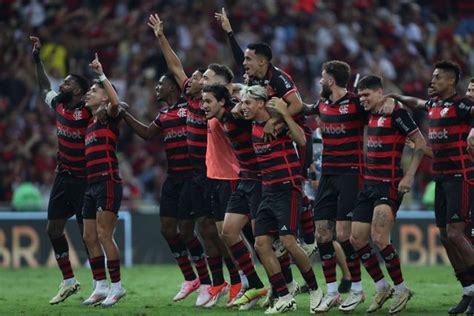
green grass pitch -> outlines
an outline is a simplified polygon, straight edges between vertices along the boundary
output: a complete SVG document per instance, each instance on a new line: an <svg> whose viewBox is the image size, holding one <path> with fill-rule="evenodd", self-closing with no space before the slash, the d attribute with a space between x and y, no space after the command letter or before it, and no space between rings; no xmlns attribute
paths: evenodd
<svg viewBox="0 0 474 316"><path fill-rule="evenodd" d="M217 307L212 309L194 308L196 294L193 294L184 301L177 303L172 303L172 298L177 291L182 280L178 267L171 265L157 265L155 266L138 266L122 269L122 280L124 287L128 290L128 295L114 307L108 309L81 306L81 302L91 293L92 284L90 271L85 268L75 269L76 278L81 282L82 287L80 291L59 305L52 306L48 304L49 299L56 294L57 288L60 281L60 273L58 269L44 268L0 269L0 315L85 315L89 314L108 315L165 315L169 316L188 315L263 315L263 309L259 308L244 312L225 308L222 301ZM404 266L403 271L406 283L415 293L407 308L401 315L447 315L447 309L459 300L461 293L460 285L455 279L451 268L447 266L424 267L416 266ZM368 306L374 292L374 286L364 270L363 282L367 300L352 314L365 314L365 310ZM287 315L309 315L309 300L307 294L301 294L296 297L298 310ZM314 264L318 280L325 292L324 282L319 264ZM388 315L390 299L380 312L373 315ZM293 264L294 275L299 284L303 284L302 278ZM333 310L327 315L343 315L339 311ZM263 270L259 267L258 272L263 276Z"/></svg>

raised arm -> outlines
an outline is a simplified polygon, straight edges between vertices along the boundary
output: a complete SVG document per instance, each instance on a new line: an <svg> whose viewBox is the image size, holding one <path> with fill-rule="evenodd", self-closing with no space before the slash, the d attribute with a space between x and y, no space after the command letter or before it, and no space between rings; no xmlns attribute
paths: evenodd
<svg viewBox="0 0 474 316"><path fill-rule="evenodd" d="M221 23L221 25L222 29L226 32L232 52L235 61L238 66L242 66L242 65L244 61L244 52L243 52L234 35L231 25L224 8L223 7L221 13L215 13L214 15L217 21Z"/></svg>
<svg viewBox="0 0 474 316"><path fill-rule="evenodd" d="M400 102L412 110L421 109L425 108L426 100L424 100L414 97L406 96L395 94L389 94L385 97L389 97L394 99Z"/></svg>
<svg viewBox="0 0 474 316"><path fill-rule="evenodd" d="M174 51L171 47L164 33L163 28L163 23L159 18L158 14L152 14L149 18L148 26L153 29L154 33L158 40L162 49L163 54L169 70L174 76L181 88L188 78L185 73L182 64L180 60Z"/></svg>
<svg viewBox="0 0 474 316"><path fill-rule="evenodd" d="M285 122L289 130L290 136L297 145L302 146L306 145L306 138L303 129L295 122L290 113L288 107L286 103L283 99L274 97L268 102L267 107L272 108L280 114L282 118Z"/></svg>
<svg viewBox="0 0 474 316"><path fill-rule="evenodd" d="M118 95L111 83L105 75L101 64L98 57L97 53L95 53L95 59L88 65L99 75L99 79L102 83L109 98L109 103L107 107L107 115L114 118L118 116L119 112L119 108L120 102Z"/></svg>
<svg viewBox="0 0 474 316"><path fill-rule="evenodd" d="M49 80L44 69L43 63L40 58L41 43L39 38L34 36L29 37L33 44L32 53L35 65L35 69L36 77L39 87L44 97L51 89L51 85Z"/></svg>

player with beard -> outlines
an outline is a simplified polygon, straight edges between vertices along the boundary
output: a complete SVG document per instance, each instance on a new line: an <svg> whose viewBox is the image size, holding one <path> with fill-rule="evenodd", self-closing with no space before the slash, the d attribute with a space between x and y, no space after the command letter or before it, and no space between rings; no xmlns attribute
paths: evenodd
<svg viewBox="0 0 474 316"><path fill-rule="evenodd" d="M327 286L327 293L316 311L325 312L338 305L340 310L346 312L352 311L365 299L362 287L360 267L360 261L349 240L351 232L352 211L357 200L357 195L360 190L363 164L363 143L364 129L367 119L367 114L360 102L357 95L347 91L347 86L350 76L350 66L345 62L334 60L324 63L320 82L321 86L321 99L307 110L307 114L316 114L319 118L323 145L322 158L321 177L317 191L314 209L314 216L320 257ZM333 244L334 237L341 244L351 276L351 293L344 303L340 304L342 299L338 292L336 274L336 253Z"/></svg>
<svg viewBox="0 0 474 316"><path fill-rule="evenodd" d="M91 265L96 281L96 285L90 297L83 302L84 305L95 305L99 304L103 307L109 307L115 304L127 294L121 283L120 262L120 255L118 247L114 239L114 232L122 199L123 189L118 167L118 160L116 155L119 132L119 126L121 118L119 114L119 98L112 84L105 75L96 53L95 58L89 66L99 76L86 94L85 103L93 114L93 118L89 122L86 132L85 143L86 151L87 188L85 194L82 214L84 219L84 236L89 252ZM107 120L102 121L97 118L98 110L101 106L106 107ZM111 281L110 289L105 276L105 270L103 266L104 252L107 258L107 267ZM99 261L101 266L98 268Z"/></svg>
<svg viewBox="0 0 474 316"><path fill-rule="evenodd" d="M157 100L166 103L166 107L162 109L154 121L147 126L135 118L128 110L123 116L128 125L143 139L149 140L158 135L163 135L168 163L167 178L162 189L160 205L160 212L161 232L178 264L185 280L182 284L180 290L173 299L176 302L186 298L200 286L200 279L196 277L188 256L199 258L195 260L196 270L206 275L202 276L209 278L202 245L195 242L193 248L187 250L186 246L194 241L199 241L194 233L195 217L192 211L192 201L190 197L190 187L192 175L192 166L189 158L186 127L187 102L181 95L181 89L172 74L168 73L161 77L155 89Z"/></svg>
<svg viewBox="0 0 474 316"><path fill-rule="evenodd" d="M456 87L460 77L460 66L450 61L443 61L435 64L429 88L430 93L430 100L422 100L417 98L393 94L389 95L412 109L424 109L428 111L429 119L429 130L428 137L434 154L433 172L436 184L435 195L435 209L436 223L440 231L440 238L456 275L463 288L463 295L461 301L447 312L454 314L463 313L467 309L469 313L474 313L474 286L473 282L474 274L474 251L464 235L470 210L472 212L474 192L474 162L468 151L472 151L474 147L474 106L473 101L456 93Z"/></svg>
<svg viewBox="0 0 474 316"><path fill-rule="evenodd" d="M225 246L219 237L212 211L211 198L211 186L207 177L206 162L206 154L208 129L207 120L204 112L202 108L201 92L202 88L200 81L205 70L201 69L194 72L191 78L188 78L184 70L181 62L171 47L163 31L163 24L157 13L149 16L148 25L153 31L159 42L169 70L174 76L176 80L181 87L188 104L187 115L187 137L188 149L193 169L193 175L191 187L191 196L200 234L202 238L208 258L214 258L211 263L208 262L212 275L216 280L211 283L210 280L201 280L201 284L198 290L199 294L196 303L197 306L203 306L211 302L213 296L210 290L212 285L216 286L222 285L223 277L221 279L222 271L222 257Z"/></svg>
<svg viewBox="0 0 474 316"><path fill-rule="evenodd" d="M256 85L245 88L242 93L242 104L241 108L245 119L253 121L252 132L252 141L254 150L262 175L262 198L257 213L255 225L256 249L265 268L271 284L277 298L273 305L268 308L266 313L280 313L296 309L296 304L285 283L285 279L281 272L280 266L272 247L273 240L275 236L280 239L284 247L293 258L301 273L310 291L310 312L314 314L314 309L320 304L322 297L322 292L319 288L309 259L305 253L296 241L296 236L301 209L302 189L301 185L300 162L293 141L300 145L305 144L306 140L303 130L294 120L288 111L285 101L274 97L266 106L268 99L266 88ZM285 122L285 129L269 142L264 141L264 126L270 118L268 108L280 114Z"/></svg>
<svg viewBox="0 0 474 316"><path fill-rule="evenodd" d="M83 229L82 210L84 195L87 183L86 175L85 136L87 125L93 114L84 106L83 97L89 87L87 80L79 75L71 74L66 77L59 88L59 94L51 89L51 85L46 75L40 56L41 43L38 37L31 36L30 39L33 43L33 54L38 84L45 98L45 102L55 111L58 142L56 177L51 192L48 208L48 215L47 232L52 245L57 263L63 275L63 281L56 296L49 301L50 305L60 303L79 290L80 285L74 276L69 257L69 249L67 240L64 234L64 229L68 218L75 215L82 236Z"/></svg>

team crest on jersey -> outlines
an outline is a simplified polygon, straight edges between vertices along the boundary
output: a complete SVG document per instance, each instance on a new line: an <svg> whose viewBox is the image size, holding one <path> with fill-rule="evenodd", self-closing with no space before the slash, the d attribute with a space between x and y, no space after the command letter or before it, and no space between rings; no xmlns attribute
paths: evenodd
<svg viewBox="0 0 474 316"><path fill-rule="evenodd" d="M449 109L450 108L446 107L444 108L440 111L440 116L442 117L446 117L447 113L448 115Z"/></svg>
<svg viewBox="0 0 474 316"><path fill-rule="evenodd" d="M82 115L82 111L78 109L76 110L75 110L73 114L74 120L81 120L83 118Z"/></svg>
<svg viewBox="0 0 474 316"><path fill-rule="evenodd" d="M348 114L349 110L349 105L347 104L343 104L345 105L340 105L339 110L340 114Z"/></svg>
<svg viewBox="0 0 474 316"><path fill-rule="evenodd" d="M380 127L384 127L385 122L386 118L384 117L380 117L377 122L377 126Z"/></svg>
<svg viewBox="0 0 474 316"><path fill-rule="evenodd" d="M186 109L187 108L180 108L177 113L178 117L186 117L187 114Z"/></svg>

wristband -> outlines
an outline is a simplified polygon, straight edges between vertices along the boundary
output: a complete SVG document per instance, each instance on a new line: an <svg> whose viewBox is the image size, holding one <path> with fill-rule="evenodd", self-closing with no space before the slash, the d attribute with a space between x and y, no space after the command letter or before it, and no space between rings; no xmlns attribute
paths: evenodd
<svg viewBox="0 0 474 316"><path fill-rule="evenodd" d="M107 78L105 74L103 74L99 76L99 81L102 82L106 80Z"/></svg>

